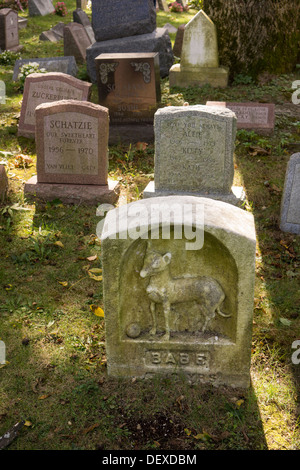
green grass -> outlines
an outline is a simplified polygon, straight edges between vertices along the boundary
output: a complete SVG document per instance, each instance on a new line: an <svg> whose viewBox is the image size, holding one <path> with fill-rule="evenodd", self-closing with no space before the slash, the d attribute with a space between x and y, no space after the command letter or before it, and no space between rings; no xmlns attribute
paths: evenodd
<svg viewBox="0 0 300 470"><path fill-rule="evenodd" d="M105 331L103 318L94 314L95 306L103 307L102 282L91 278L88 271L92 268L101 269L101 246L96 236L97 217L96 208L65 206L59 202L32 204L24 199L23 185L35 171L36 155L35 142L16 136L22 96L17 84L11 81L13 65L0 67L0 77L7 85L7 103L1 106L0 123L0 158L6 162L10 185L8 199L0 205L0 338L7 346L7 363L0 368L0 437L18 421L24 420L26 424L8 449L102 449L211 450L300 449L299 421L300 411L299 399L300 367L291 363L292 342L300 337L299 266L300 240L298 236L281 232L278 227L281 201L286 166L294 145L300 141L299 111L291 101L291 83L299 77L295 74L272 77L263 83L247 82L246 77L239 77L227 89L214 89L209 86L170 90L168 79L161 80L162 105L205 104L207 100L275 102L276 106L276 126L272 136L261 136L253 132L241 131L237 133L235 155L235 184L243 185L247 195L246 210L253 212L257 233L257 251L251 374L252 382L249 392L207 386L190 386L184 382L167 379L144 382L137 380L121 381L108 378L106 372ZM137 149L135 145L119 145L109 147L109 174L121 182L121 200L136 201L153 175L154 145ZM71 22L75 1L66 1L69 12L65 19L52 15L41 18L30 18L27 29L20 31L20 43L24 45L21 57L63 55L63 45L39 42L39 34L59 21ZM184 14L159 12L157 18L158 27L168 22L176 26L188 22L195 10ZM33 161L27 166L17 166L17 155L28 155ZM97 88L93 86L92 102L97 103ZM79 77L86 78L85 66L80 68Z"/></svg>

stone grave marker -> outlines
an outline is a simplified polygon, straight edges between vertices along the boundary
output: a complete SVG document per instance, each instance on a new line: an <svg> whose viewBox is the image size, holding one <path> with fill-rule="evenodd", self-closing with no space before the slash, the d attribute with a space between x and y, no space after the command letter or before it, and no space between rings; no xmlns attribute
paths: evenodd
<svg viewBox="0 0 300 470"><path fill-rule="evenodd" d="M6 102L6 86L4 81L0 80L0 104L5 104Z"/></svg>
<svg viewBox="0 0 300 470"><path fill-rule="evenodd" d="M168 107L158 109L154 117L155 146L154 181L150 182L144 191L144 197L187 194L201 196L205 196L234 204L239 204L243 197L243 189L233 186L234 168L233 156L236 131L236 118L233 112L225 108L216 108L199 105L192 106Z"/></svg>
<svg viewBox="0 0 300 470"><path fill-rule="evenodd" d="M53 4L51 0L28 0L28 4L29 16L44 16L53 13L55 10L53 6Z"/></svg>
<svg viewBox="0 0 300 470"><path fill-rule="evenodd" d="M66 203L81 203L92 204L104 202L112 203L116 200L118 184L117 182L108 181L107 173L108 167L108 143L109 121L108 109L86 101L63 100L51 103L43 103L36 108L36 138L37 160L37 175L32 177L25 185L24 191L26 196L47 200L58 198Z"/></svg>
<svg viewBox="0 0 300 470"><path fill-rule="evenodd" d="M174 56L179 57L181 56L182 46L184 34L185 24L181 25L178 26L180 27L178 27L175 39L173 49Z"/></svg>
<svg viewBox="0 0 300 470"><path fill-rule="evenodd" d="M125 2L122 0L110 0L109 4L106 0L97 0L92 3L92 24L95 35L96 42L87 49L87 70L90 78L93 83L97 83L97 76L95 62L96 57L103 53L140 53L159 52L160 71L161 77L165 77L169 75L169 70L174 60L171 41L168 31L163 28L156 28L156 9L153 0L128 0Z"/></svg>
<svg viewBox="0 0 300 470"><path fill-rule="evenodd" d="M90 20L87 14L81 9L77 8L77 9L73 11L73 21L78 23L84 26L90 26L91 24Z"/></svg>
<svg viewBox="0 0 300 470"><path fill-rule="evenodd" d="M208 106L218 106L225 107L231 110L236 114L237 120L237 129L246 129L261 133L266 134L273 132L275 123L275 105L271 103L242 102L240 103L221 102L207 101L206 104Z"/></svg>
<svg viewBox="0 0 300 470"><path fill-rule="evenodd" d="M91 93L91 84L80 80L67 74L51 72L53 73L35 73L30 75L26 78L25 83L22 103L18 131L18 135L33 138L35 137L35 110L38 105L47 102L51 102L69 99L81 101L88 101Z"/></svg>
<svg viewBox="0 0 300 470"><path fill-rule="evenodd" d="M170 86L187 87L191 85L200 85L209 84L216 87L226 87L228 83L228 68L219 66L217 35L216 28L214 24L202 9L185 26L183 38L180 64L175 64L171 67L169 75Z"/></svg>
<svg viewBox="0 0 300 470"><path fill-rule="evenodd" d="M123 141L126 135L128 139L134 139L138 141L145 137L145 131L148 130L153 139L153 123L154 115L161 97L160 86L159 57L159 53L128 53L118 54L114 54L101 54L96 59L96 66L98 78L98 90L99 104L108 108L110 116L110 142L115 135L117 140L121 132Z"/></svg>
<svg viewBox="0 0 300 470"><path fill-rule="evenodd" d="M6 172L5 165L4 164L0 164L0 202L2 202L5 200L7 192L8 186L8 180Z"/></svg>
<svg viewBox="0 0 300 470"><path fill-rule="evenodd" d="M28 64L33 62L39 64L40 68L44 68L48 72L59 72L67 74L72 76L76 76L78 71L76 61L74 56L66 56L62 57L50 57L42 58L22 59L18 59L15 63L13 77L13 81L17 81L20 70L23 65Z"/></svg>
<svg viewBox="0 0 300 470"><path fill-rule="evenodd" d="M169 10L167 0L158 0L158 4L159 10L161 10L165 12L169 12Z"/></svg>
<svg viewBox="0 0 300 470"><path fill-rule="evenodd" d="M286 170L285 181L281 205L281 214L280 229L285 232L294 233L300 235L300 153L296 153L291 156Z"/></svg>
<svg viewBox="0 0 300 470"><path fill-rule="evenodd" d="M79 8L83 10L87 8L87 6L88 0L76 0L76 6L77 10Z"/></svg>
<svg viewBox="0 0 300 470"><path fill-rule="evenodd" d="M40 34L39 39L42 41L58 42L59 41L62 39L60 35L58 35L55 31L51 30L47 30L49 31L45 31Z"/></svg>
<svg viewBox="0 0 300 470"><path fill-rule="evenodd" d="M92 24L95 34L96 41L102 41L124 37L139 35L153 32L156 27L156 13L153 0L131 0L124 2L124 0L111 0L108 4L107 0L97 0L92 3Z"/></svg>
<svg viewBox="0 0 300 470"><path fill-rule="evenodd" d="M19 37L18 16L17 12L9 8L0 9L0 47L1 51L6 50L14 51L18 52L23 48L19 44Z"/></svg>
<svg viewBox="0 0 300 470"><path fill-rule="evenodd" d="M181 381L184 376L190 384L208 383L216 386L249 387L254 293L256 240L254 219L251 213L223 202L210 199L187 196L170 196L137 201L109 211L105 219L101 236L107 367L110 377L151 379L155 376L173 377Z"/></svg>
<svg viewBox="0 0 300 470"><path fill-rule="evenodd" d="M84 63L86 60L86 50L92 43L83 25L74 22L66 25L64 29L64 56L74 56L77 63Z"/></svg>

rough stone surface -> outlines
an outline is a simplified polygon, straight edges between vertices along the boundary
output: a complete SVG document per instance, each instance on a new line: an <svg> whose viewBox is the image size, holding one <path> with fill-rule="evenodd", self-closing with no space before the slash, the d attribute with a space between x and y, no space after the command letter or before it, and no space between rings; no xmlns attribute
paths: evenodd
<svg viewBox="0 0 300 470"><path fill-rule="evenodd" d="M5 200L7 192L8 186L8 180L6 172L5 165L1 164L0 165L0 201L2 202Z"/></svg>
<svg viewBox="0 0 300 470"><path fill-rule="evenodd" d="M169 12L169 10L167 0L158 0L158 4L159 10L161 10L165 12Z"/></svg>
<svg viewBox="0 0 300 470"><path fill-rule="evenodd" d="M33 138L35 137L35 108L42 103L58 101L67 99L71 99L81 101L85 101L89 100L92 85L88 83L66 74L53 72L48 74L40 73L36 73L32 74L26 78L25 83L22 103L18 131L18 135Z"/></svg>
<svg viewBox="0 0 300 470"><path fill-rule="evenodd" d="M187 87L191 85L202 85L206 83L215 86L226 87L228 82L228 72L227 68L219 66L217 35L215 25L205 13L201 9L189 22L185 27L182 43L181 56L180 64L175 64L170 71L170 86Z"/></svg>
<svg viewBox="0 0 300 470"><path fill-rule="evenodd" d="M125 0L110 0L110 3L105 0L94 0L92 3L92 25L95 33L96 41L103 41L137 35L141 35L153 32L156 27L156 12L153 0Z"/></svg>
<svg viewBox="0 0 300 470"><path fill-rule="evenodd" d="M173 52L174 56L179 57L181 56L182 46L184 34L185 27L186 25L184 24L179 26L177 31L175 39L173 48Z"/></svg>
<svg viewBox="0 0 300 470"><path fill-rule="evenodd" d="M161 77L165 77L169 74L169 70L173 63L174 59L170 37L167 31L162 28L157 28L154 32L137 36L128 37L112 40L97 42L88 48L86 52L87 56L87 68L90 79L93 83L97 83L97 76L95 62L96 57L103 53L140 53L159 52L160 73Z"/></svg>
<svg viewBox="0 0 300 470"><path fill-rule="evenodd" d="M38 183L35 175L26 182L24 189L24 193L27 199L31 200L51 201L58 198L63 204L88 205L96 206L100 204L113 204L118 200L120 189L118 182L108 179L108 183L107 186L72 184L64 184Z"/></svg>
<svg viewBox="0 0 300 470"><path fill-rule="evenodd" d="M91 26L91 23L89 18L87 14L81 9L77 9L73 11L73 21L78 23L84 26Z"/></svg>
<svg viewBox="0 0 300 470"><path fill-rule="evenodd" d="M17 12L9 8L5 8L0 10L0 50L18 51L23 47L19 45L19 37L18 16Z"/></svg>
<svg viewBox="0 0 300 470"><path fill-rule="evenodd" d="M284 187L281 206L281 216L280 229L285 232L294 233L300 235L300 153L296 153L291 156L287 167Z"/></svg>
<svg viewBox="0 0 300 470"><path fill-rule="evenodd" d="M61 40L62 38L52 30L47 30L49 31L45 31L40 34L39 39L43 41L57 42Z"/></svg>
<svg viewBox="0 0 300 470"><path fill-rule="evenodd" d="M205 104L208 106L218 106L225 107L231 110L236 114L237 120L237 129L250 129L258 132L267 134L272 132L274 130L275 120L275 104L270 103L240 102L242 103L218 102L209 101Z"/></svg>
<svg viewBox="0 0 300 470"><path fill-rule="evenodd" d="M107 152L109 124L108 109L88 102L71 100L63 100L58 102L41 104L36 109L36 137L37 159L37 181L43 183L59 183L107 185L108 156Z"/></svg>
<svg viewBox="0 0 300 470"><path fill-rule="evenodd" d="M88 0L76 0L76 6L77 10L78 8L82 9L86 9L87 7Z"/></svg>
<svg viewBox="0 0 300 470"><path fill-rule="evenodd" d="M173 107L162 108L157 111L154 119L155 141L155 167L154 171L155 191L166 191L171 194L182 194L193 193L199 195L217 195L220 199L222 196L228 197L232 196L232 188L234 172L233 156L236 130L236 119L234 113L229 110L220 108L211 108L200 105L195 106Z"/></svg>
<svg viewBox="0 0 300 470"><path fill-rule="evenodd" d="M65 26L64 31L64 56L75 56L76 62L80 64L86 62L86 49L92 44L90 39L86 31L84 26L78 23L70 23Z"/></svg>
<svg viewBox="0 0 300 470"><path fill-rule="evenodd" d="M124 53L122 54L101 54L96 59L99 104L109 109L110 121L111 125L126 124L133 123L131 124L153 123L154 115L161 97L160 88L159 53Z"/></svg>
<svg viewBox="0 0 300 470"><path fill-rule="evenodd" d="M249 387L255 268L256 239L253 215L236 207L222 202L204 198L176 196L138 201L109 211L106 217L101 239L107 363L108 375L112 377L138 377L151 380L155 375L177 377L181 381L183 376L192 384L210 383L217 386ZM159 213L161 227L170 227L170 237L165 237L157 231L151 232L153 221L151 216ZM189 247L193 239L184 237L190 229L203 238L198 249Z"/></svg>
<svg viewBox="0 0 300 470"><path fill-rule="evenodd" d="M55 10L53 6L53 4L51 0L28 0L29 17L30 16L44 16L48 14L53 13Z"/></svg>
<svg viewBox="0 0 300 470"><path fill-rule="evenodd" d="M40 58L22 59L18 59L15 63L13 77L13 81L17 81L19 72L21 67L25 64L29 63L34 62L39 64L40 68L45 68L47 72L58 72L65 73L72 76L76 76L78 71L78 70L74 56L68 56L70 57L64 56L66 57L52 57Z"/></svg>

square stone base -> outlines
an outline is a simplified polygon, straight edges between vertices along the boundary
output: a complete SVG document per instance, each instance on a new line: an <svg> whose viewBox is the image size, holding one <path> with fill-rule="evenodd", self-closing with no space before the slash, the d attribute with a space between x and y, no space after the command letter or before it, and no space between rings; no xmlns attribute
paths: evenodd
<svg viewBox="0 0 300 470"><path fill-rule="evenodd" d="M182 69L180 64L174 64L171 68L169 72L169 83L170 87L177 87L186 88L189 86L202 86L208 84L214 87L219 87L223 88L227 87L228 83L229 70L225 67L214 68L212 67L201 68L193 70L189 69Z"/></svg>
<svg viewBox="0 0 300 470"><path fill-rule="evenodd" d="M63 204L88 205L97 205L103 203L113 204L118 198L120 189L118 181L108 180L108 184L106 186L92 185L64 184L52 183L37 183L37 176L35 175L26 182L24 188L24 194L28 200L34 200L51 201L58 198Z"/></svg>
<svg viewBox="0 0 300 470"><path fill-rule="evenodd" d="M245 193L243 187L233 186L230 194L215 194L211 193L191 192L163 190L159 190L155 189L155 182L151 181L147 186L143 192L143 198L157 197L177 195L178 196L190 196L203 197L221 201L237 206L241 206L245 200Z"/></svg>

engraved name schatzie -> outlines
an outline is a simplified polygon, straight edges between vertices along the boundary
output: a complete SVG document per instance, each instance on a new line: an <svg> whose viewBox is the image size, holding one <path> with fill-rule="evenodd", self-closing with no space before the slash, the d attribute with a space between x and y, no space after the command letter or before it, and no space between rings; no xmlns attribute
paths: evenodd
<svg viewBox="0 0 300 470"><path fill-rule="evenodd" d="M51 120L50 123L50 127L51 129L55 128L60 129L75 129L88 130L92 129L92 122L87 121L83 122L77 121L59 121Z"/></svg>
<svg viewBox="0 0 300 470"><path fill-rule="evenodd" d="M208 352L197 352L175 351L168 351L148 350L145 355L145 364L148 366L156 366L160 367L175 366L190 366L199 367L205 369L209 369L210 356Z"/></svg>

